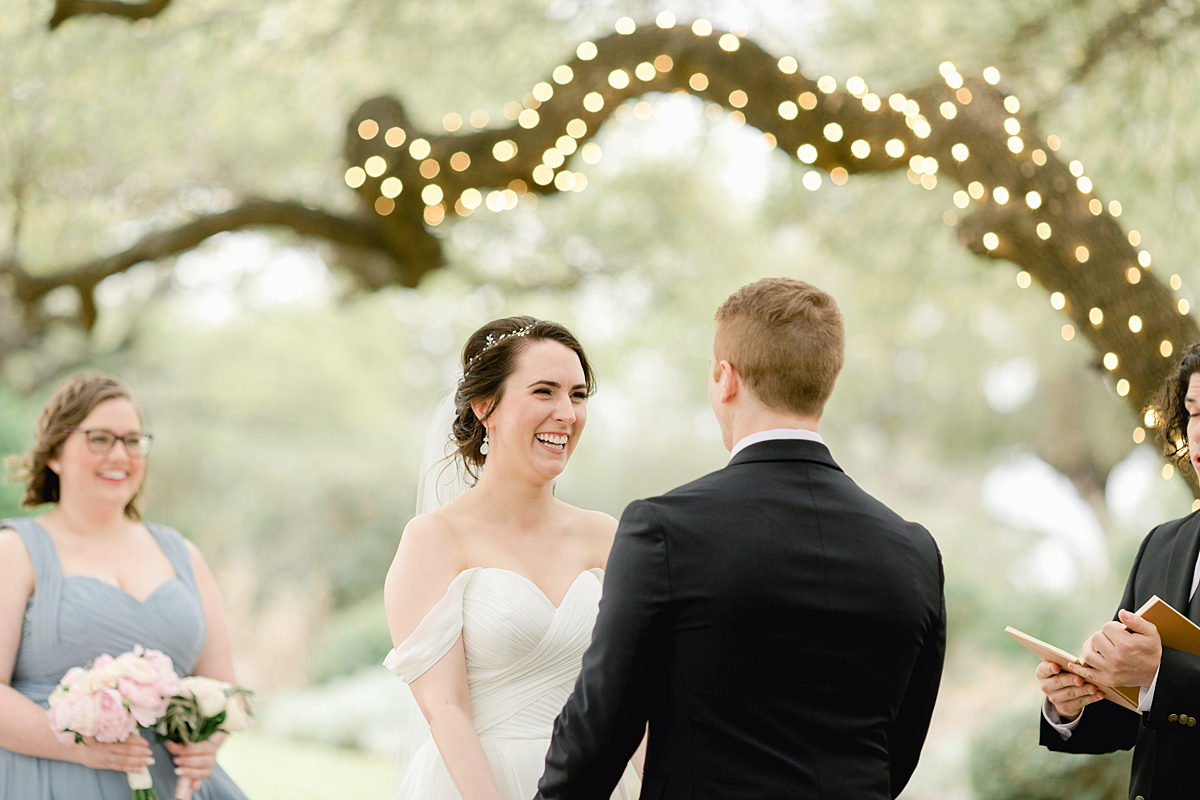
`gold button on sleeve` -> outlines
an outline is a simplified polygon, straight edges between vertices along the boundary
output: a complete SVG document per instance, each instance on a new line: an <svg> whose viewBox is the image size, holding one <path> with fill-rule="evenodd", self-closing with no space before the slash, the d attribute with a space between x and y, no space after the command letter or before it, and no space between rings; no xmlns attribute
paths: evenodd
<svg viewBox="0 0 1200 800"><path fill-rule="evenodd" d="M1195 727L1197 723L1197 722L1196 718L1190 716L1187 723L1189 727Z"/></svg>
<svg viewBox="0 0 1200 800"><path fill-rule="evenodd" d="M1170 714L1168 717L1168 722L1169 722L1173 723L1178 721L1179 716L1176 714Z"/></svg>

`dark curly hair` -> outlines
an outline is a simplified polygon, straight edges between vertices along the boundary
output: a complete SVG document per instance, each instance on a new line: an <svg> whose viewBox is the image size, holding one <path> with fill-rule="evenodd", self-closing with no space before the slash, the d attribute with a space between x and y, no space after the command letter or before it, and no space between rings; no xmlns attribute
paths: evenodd
<svg viewBox="0 0 1200 800"><path fill-rule="evenodd" d="M1185 401L1192 374L1200 372L1200 342L1187 348L1177 367L1169 374L1151 407L1154 417L1155 426L1161 430L1166 457L1175 461L1181 469L1190 465L1190 456L1187 431L1189 416Z"/></svg>
<svg viewBox="0 0 1200 800"><path fill-rule="evenodd" d="M516 370L518 356L530 343L540 341L555 341L575 352L583 369L587 393L589 397L595 392L595 376L584 349L576 337L564 325L527 316L515 316L488 322L468 338L462 353L463 378L459 382L455 397L456 415L452 430L453 442L470 475L476 480L487 457L479 452L486 432L484 424L502 398L505 380ZM471 403L483 399L486 410L481 419L477 417Z"/></svg>
<svg viewBox="0 0 1200 800"><path fill-rule="evenodd" d="M4 460L10 471L9 481L25 483L25 492L21 502L22 508L33 508L46 503L57 503L60 499L60 477L48 467L49 460L55 457L75 426L79 425L101 403L114 399L133 400L129 391L119 380L109 376L97 374L83 374L69 378L57 387L37 419L34 444L24 456L10 456ZM141 520L139 505L141 492L141 487L123 510L127 518Z"/></svg>

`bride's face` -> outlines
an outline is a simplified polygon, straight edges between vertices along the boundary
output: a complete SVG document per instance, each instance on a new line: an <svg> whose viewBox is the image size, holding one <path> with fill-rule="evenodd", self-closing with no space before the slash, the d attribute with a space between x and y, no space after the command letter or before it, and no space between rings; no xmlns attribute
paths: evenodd
<svg viewBox="0 0 1200 800"><path fill-rule="evenodd" d="M585 426L587 391L584 372L578 356L569 348L556 341L532 341L518 356L516 369L506 380L502 398L487 421L490 448L486 466L530 471L544 480L551 480L563 471Z"/></svg>

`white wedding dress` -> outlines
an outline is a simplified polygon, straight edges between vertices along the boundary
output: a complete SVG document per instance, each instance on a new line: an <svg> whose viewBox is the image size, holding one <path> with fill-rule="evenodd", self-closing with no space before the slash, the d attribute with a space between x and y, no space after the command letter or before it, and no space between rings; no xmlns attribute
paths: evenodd
<svg viewBox="0 0 1200 800"><path fill-rule="evenodd" d="M533 582L511 570L475 567L461 572L411 635L388 655L384 665L408 684L440 660L463 637L472 720L504 800L533 800L542 773L554 722L571 693L581 667L583 652L589 647L602 589L603 569L580 572L557 609ZM433 740L429 737L416 750L401 777L397 800L461 800ZM613 800L633 800L640 792L640 783L632 766L628 766L612 796Z"/></svg>

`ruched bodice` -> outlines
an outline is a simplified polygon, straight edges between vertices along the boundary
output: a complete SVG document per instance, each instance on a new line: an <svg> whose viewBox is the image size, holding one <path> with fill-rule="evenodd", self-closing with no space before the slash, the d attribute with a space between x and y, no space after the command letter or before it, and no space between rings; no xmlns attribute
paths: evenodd
<svg viewBox="0 0 1200 800"><path fill-rule="evenodd" d="M476 567L461 572L411 635L388 655L384 665L408 684L443 658L461 637L464 645L473 725L487 753L504 800L526 800L534 795L556 718L573 689L592 633L602 591L603 569L580 572L557 608L535 584L520 574L506 569ZM458 797L431 739L419 750L401 781L400 799L454 800ZM636 778L630 769L613 798L637 797Z"/></svg>
<svg viewBox="0 0 1200 800"><path fill-rule="evenodd" d="M91 576L64 576L53 540L35 519L19 518L0 521L0 529L13 528L22 538L35 570L35 591L28 600L11 681L12 688L46 709L47 698L69 668L84 666L100 654L118 655L140 645L168 654L180 676L191 675L206 643L206 620L185 539L173 529L151 524L146 525L177 572L175 577L162 584L142 602L118 587ZM131 791L123 773L92 770L73 763L21 756L0 748L0 797L45 800L62 798L127 800ZM151 770L159 797L171 796L174 789L173 765L164 746L154 745L156 764ZM224 773L219 770L194 796L198 799L244 797Z"/></svg>

